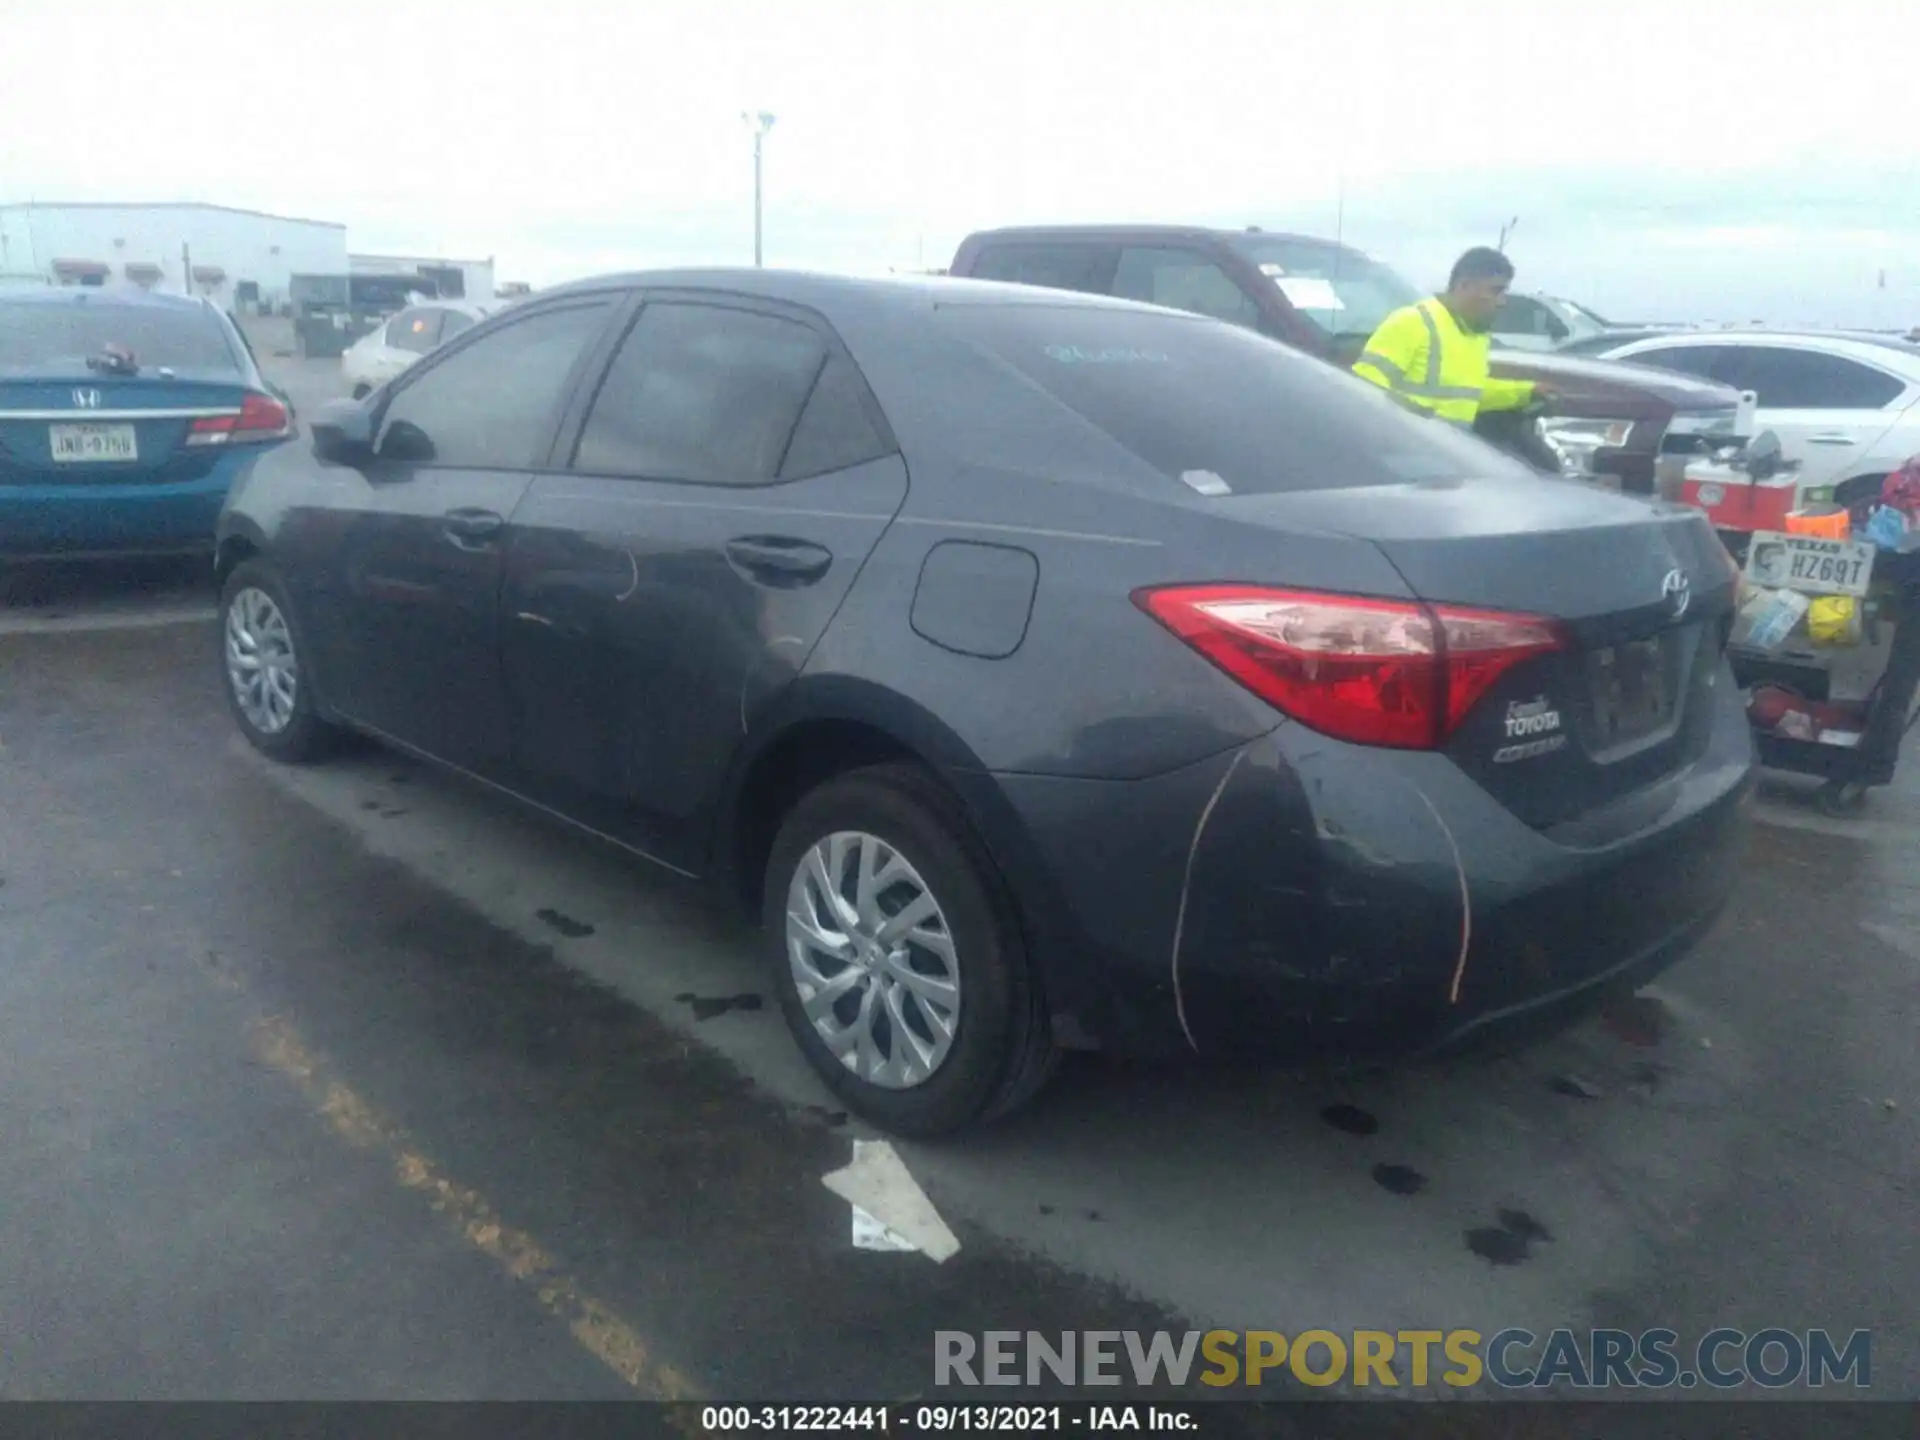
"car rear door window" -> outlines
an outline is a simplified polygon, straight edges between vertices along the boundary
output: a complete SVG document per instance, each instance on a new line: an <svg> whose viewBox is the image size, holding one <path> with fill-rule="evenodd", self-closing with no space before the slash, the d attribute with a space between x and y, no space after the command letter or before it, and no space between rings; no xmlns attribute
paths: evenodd
<svg viewBox="0 0 1920 1440"><path fill-rule="evenodd" d="M412 373L381 416L380 453L418 464L477 469L528 468L543 460L574 367L604 325L613 302L604 299L552 308L529 314Z"/></svg>
<svg viewBox="0 0 1920 1440"><path fill-rule="evenodd" d="M1205 495L1234 495L1371 486L1526 471L1486 444L1432 421L1408 415L1367 383L1242 327L1189 317L1064 305L948 305L936 312L956 336L1001 359L1075 415L1164 475Z"/></svg>
<svg viewBox="0 0 1920 1440"><path fill-rule="evenodd" d="M414 307L403 311L388 322L386 340L388 347L424 355L436 347L440 333L442 312L428 307Z"/></svg>
<svg viewBox="0 0 1920 1440"><path fill-rule="evenodd" d="M1063 241L1059 242L998 242L985 245L970 271L973 278L1096 294L1111 294L1119 252L1117 245Z"/></svg>
<svg viewBox="0 0 1920 1440"><path fill-rule="evenodd" d="M445 343L475 324L474 318L464 312L452 310L443 311L442 325L439 337L439 343Z"/></svg>
<svg viewBox="0 0 1920 1440"><path fill-rule="evenodd" d="M1725 346L1714 377L1739 389L1755 391L1761 408L1782 409L1871 410L1882 408L1906 391L1903 381L1875 368L1838 356L1780 345Z"/></svg>
<svg viewBox="0 0 1920 1440"><path fill-rule="evenodd" d="M780 480L803 479L853 467L892 453L894 447L876 420L877 405L852 362L836 354L828 359L802 412L780 468Z"/></svg>
<svg viewBox="0 0 1920 1440"><path fill-rule="evenodd" d="M779 479L790 441L829 356L825 340L806 323L767 314L709 303L649 302L622 343L593 402L575 450L573 469L587 473L712 484L757 485Z"/></svg>
<svg viewBox="0 0 1920 1440"><path fill-rule="evenodd" d="M1121 249L1111 290L1116 296L1187 311L1238 324L1257 325L1260 313L1252 298L1237 285L1220 265L1200 251L1187 247L1150 247L1132 246Z"/></svg>

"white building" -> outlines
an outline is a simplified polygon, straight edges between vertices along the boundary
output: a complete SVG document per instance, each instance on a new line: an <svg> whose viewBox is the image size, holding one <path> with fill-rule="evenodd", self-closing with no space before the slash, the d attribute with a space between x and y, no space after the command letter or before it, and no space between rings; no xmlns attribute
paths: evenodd
<svg viewBox="0 0 1920 1440"><path fill-rule="evenodd" d="M0 277L77 285L116 285L130 282L169 292L207 295L225 306L278 305L286 301L291 274L346 274L348 267L345 225L298 219L203 203L136 203L20 204L0 204Z"/></svg>
<svg viewBox="0 0 1920 1440"><path fill-rule="evenodd" d="M496 297L493 259L471 260L364 254L351 254L349 258L349 273L353 275L419 276L430 283L434 292L445 298L461 298L481 304L492 303Z"/></svg>

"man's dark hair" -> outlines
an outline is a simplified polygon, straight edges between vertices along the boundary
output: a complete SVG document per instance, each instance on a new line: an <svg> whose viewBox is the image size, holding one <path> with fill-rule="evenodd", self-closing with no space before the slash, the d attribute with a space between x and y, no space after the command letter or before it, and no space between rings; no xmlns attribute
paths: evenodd
<svg viewBox="0 0 1920 1440"><path fill-rule="evenodd" d="M1487 279L1512 280L1515 274L1514 265L1503 252L1495 248L1482 246L1469 249L1455 262L1449 277L1449 288L1457 287L1460 283Z"/></svg>

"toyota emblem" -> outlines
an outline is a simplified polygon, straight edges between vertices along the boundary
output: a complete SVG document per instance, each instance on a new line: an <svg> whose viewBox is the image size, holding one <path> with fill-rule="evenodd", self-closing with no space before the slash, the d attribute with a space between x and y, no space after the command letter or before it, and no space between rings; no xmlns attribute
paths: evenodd
<svg viewBox="0 0 1920 1440"><path fill-rule="evenodd" d="M85 388L75 388L72 393L73 404L78 408L85 409L98 409L101 403L100 393L97 389Z"/></svg>
<svg viewBox="0 0 1920 1440"><path fill-rule="evenodd" d="M1662 596L1673 618L1678 619L1684 615L1690 604L1690 582L1685 570L1677 568L1668 571L1663 580L1661 590Z"/></svg>

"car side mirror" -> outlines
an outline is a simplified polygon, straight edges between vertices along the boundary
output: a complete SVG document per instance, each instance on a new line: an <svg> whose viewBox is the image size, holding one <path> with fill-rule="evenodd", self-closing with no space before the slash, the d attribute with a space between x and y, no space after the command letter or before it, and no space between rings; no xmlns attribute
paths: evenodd
<svg viewBox="0 0 1920 1440"><path fill-rule="evenodd" d="M427 464L435 459L435 448L429 435L417 425L405 420L395 420L386 427L385 432L379 439L378 452L380 458L407 464Z"/></svg>
<svg viewBox="0 0 1920 1440"><path fill-rule="evenodd" d="M323 407L309 423L314 452L321 459L341 464L357 466L374 458L374 412L372 407L354 400L336 400Z"/></svg>

